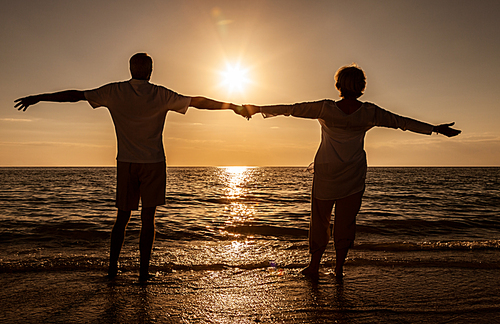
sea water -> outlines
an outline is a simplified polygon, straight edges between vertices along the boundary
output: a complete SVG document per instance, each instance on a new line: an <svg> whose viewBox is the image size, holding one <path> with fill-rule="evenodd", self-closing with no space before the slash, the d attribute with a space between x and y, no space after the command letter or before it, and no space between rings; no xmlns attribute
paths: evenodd
<svg viewBox="0 0 500 324"><path fill-rule="evenodd" d="M326 322L334 316L338 321L357 322L388 319L405 321L413 314L423 322L440 315L443 321L480 318L497 318L500 298L496 287L500 282L500 168L369 168L362 207L357 218L356 244L349 254L345 268L346 278L341 286L328 276L320 276L319 288L303 282L297 272L308 263L308 231L312 175L303 168L279 167L168 167L166 205L156 208L156 238L150 269L158 278L154 302L167 308L155 308L156 316L172 322L203 322L203 309L211 313L204 318L226 323L235 316L243 321L286 322ZM0 273L4 283L15 277L18 283L9 282L11 293L5 288L1 296L17 299L19 291L29 291L34 279L41 276L49 283L55 280L62 286L60 294L69 291L74 281L57 279L76 272L94 279L73 289L80 292L86 289L101 292L105 283L97 279L106 272L110 233L116 213L114 205L115 168L0 168ZM120 260L121 276L133 282L138 270L138 238L140 231L140 212L133 212ZM21 301L30 312L22 318L10 309L6 319L18 318L50 321L44 312L48 310L59 314L54 322L79 319L83 322L98 322L100 310L82 311L83 317L72 314L63 316L48 305L42 313L30 305L41 298L34 295ZM328 274L335 259L331 244L323 257L322 274ZM243 294L246 301L229 305L222 299L212 300L223 291L226 295ZM194 307L187 309L165 296L183 293ZM253 286L260 295L250 298L244 286ZM201 299L192 300L199 290L208 289ZM124 315L127 311L113 308L111 313ZM260 312L255 300L266 303ZM84 317L94 312L95 320ZM236 308L233 313L222 310ZM68 307L66 299L59 301Z"/></svg>

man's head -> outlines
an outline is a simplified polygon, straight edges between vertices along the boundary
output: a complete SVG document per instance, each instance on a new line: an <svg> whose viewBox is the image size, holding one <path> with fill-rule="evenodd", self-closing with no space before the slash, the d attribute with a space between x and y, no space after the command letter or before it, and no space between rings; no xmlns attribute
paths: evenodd
<svg viewBox="0 0 500 324"><path fill-rule="evenodd" d="M130 59L130 71L133 79L145 80L149 80L151 76L152 72L153 64L152 58L146 53L138 53L133 55Z"/></svg>

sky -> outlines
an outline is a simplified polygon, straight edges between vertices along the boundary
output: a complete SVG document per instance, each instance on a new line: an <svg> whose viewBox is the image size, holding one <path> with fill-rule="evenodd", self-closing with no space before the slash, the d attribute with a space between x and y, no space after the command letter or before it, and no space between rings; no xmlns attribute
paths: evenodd
<svg viewBox="0 0 500 324"><path fill-rule="evenodd" d="M130 79L128 60L136 52L148 52L154 59L154 71L151 81L188 96L202 96L235 103L276 104L339 98L334 85L334 75L339 67L356 62L367 74L367 88L360 100L372 102L395 113L434 124L452 122L464 132L453 139L434 134L430 136L392 129L375 128L367 132L365 144L369 166L500 166L500 111L497 99L500 87L500 0L341 1L201 0L166 1L54 0L39 1L4 0L0 13L0 71L0 166L114 166L116 156L116 142L113 123L106 108L92 109L88 102L68 103L39 103L23 113L14 109L14 100L27 95L71 89L83 90L96 88L106 83ZM258 114L248 121L230 111L209 111L190 108L186 115L169 112L164 131L164 143L168 164L172 166L307 166L312 160L320 142L320 127L317 121L283 116L264 119ZM246 72L246 83L239 88L224 84L223 74L230 65Z"/></svg>

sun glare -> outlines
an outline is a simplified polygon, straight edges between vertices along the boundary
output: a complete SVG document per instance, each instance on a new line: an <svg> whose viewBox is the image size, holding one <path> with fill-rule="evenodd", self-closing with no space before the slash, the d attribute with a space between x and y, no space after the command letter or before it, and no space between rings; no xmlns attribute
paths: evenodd
<svg viewBox="0 0 500 324"><path fill-rule="evenodd" d="M248 169L248 167L244 166L230 166L223 169L227 170L225 171L231 174L238 174L242 173Z"/></svg>
<svg viewBox="0 0 500 324"><path fill-rule="evenodd" d="M221 72L221 86L227 89L229 93L237 91L241 93L245 90L246 85L250 82L248 75L248 69L243 68L238 64L232 65L227 63L225 71Z"/></svg>

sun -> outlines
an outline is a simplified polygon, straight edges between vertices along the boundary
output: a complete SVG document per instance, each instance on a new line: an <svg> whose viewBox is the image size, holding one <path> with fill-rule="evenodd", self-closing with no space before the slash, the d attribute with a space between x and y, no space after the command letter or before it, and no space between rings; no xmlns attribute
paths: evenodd
<svg viewBox="0 0 500 324"><path fill-rule="evenodd" d="M221 80L221 86L225 88L229 93L238 92L243 93L246 87L250 82L248 74L249 70L243 67L239 64L231 64L227 63L224 71L220 72Z"/></svg>

